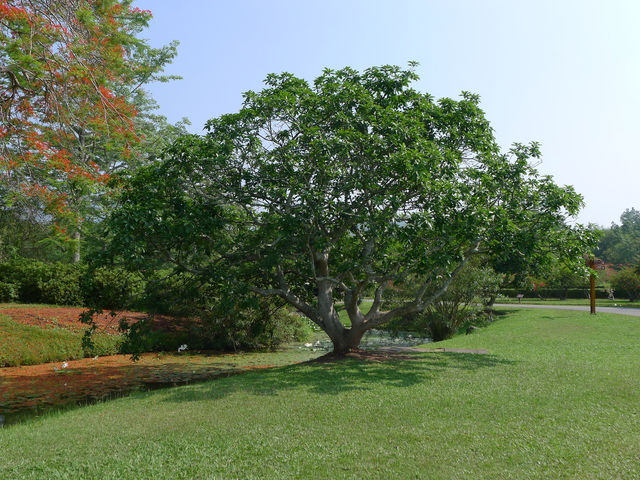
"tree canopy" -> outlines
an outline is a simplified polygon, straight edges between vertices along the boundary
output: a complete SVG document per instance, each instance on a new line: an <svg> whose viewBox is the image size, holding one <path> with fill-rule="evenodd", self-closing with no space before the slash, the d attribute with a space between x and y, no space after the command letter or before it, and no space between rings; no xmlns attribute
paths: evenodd
<svg viewBox="0 0 640 480"><path fill-rule="evenodd" d="M609 263L621 265L637 263L640 264L640 211L632 208L624 211L620 217L620 225L613 223L609 229L604 230L603 234L598 246L597 255L604 260Z"/></svg>
<svg viewBox="0 0 640 480"><path fill-rule="evenodd" d="M155 260L225 286L233 281L237 291L279 297L321 327L330 336L337 354L357 347L364 332L399 316L419 312L441 296L468 261L476 255L540 262L561 256L579 265L592 240L590 232L579 225L569 226L564 220L578 212L583 200L571 187L557 186L549 176L541 176L529 162L540 155L538 144L516 145L502 154L476 95L463 92L460 99L436 99L411 87L417 76L412 69L384 66L358 71L349 68L325 71L312 84L287 73L267 76L263 91L246 93L241 111L208 121L206 136L183 136L166 152L162 161L141 169L129 182L110 221L110 253L135 269ZM413 281L414 297L388 311L384 307L385 296L398 282ZM358 301L367 295L374 299L370 311L361 311ZM343 301L351 325L341 323L337 309Z"/></svg>
<svg viewBox="0 0 640 480"><path fill-rule="evenodd" d="M172 78L161 75L162 69L176 54L176 43L160 48L152 48L137 36L150 20L151 13L131 6L131 0L22 0L12 1L0 0L0 181L2 189L1 209L11 210L27 208L32 202L25 202L25 197L36 199L41 207L40 216L57 218L58 233L63 237L79 236L81 221L95 210L97 197L113 172L124 166L139 164L140 146L146 143L143 135L148 129L148 119L139 119L140 110L149 107L149 100L140 87L152 80L164 81Z"/></svg>

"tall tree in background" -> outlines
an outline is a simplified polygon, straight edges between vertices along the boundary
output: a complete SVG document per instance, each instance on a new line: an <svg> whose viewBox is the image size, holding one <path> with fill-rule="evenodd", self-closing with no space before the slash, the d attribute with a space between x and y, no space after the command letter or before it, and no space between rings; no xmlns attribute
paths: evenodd
<svg viewBox="0 0 640 480"><path fill-rule="evenodd" d="M620 217L620 225L613 223L609 229L604 230L603 235L600 240L596 254L600 258L609 263L621 265L627 265L636 263L640 264L640 212L634 208L624 210Z"/></svg>
<svg viewBox="0 0 640 480"><path fill-rule="evenodd" d="M38 198L43 214L55 218L61 235L75 238L75 261L80 259L79 244L82 220L98 206L99 195L110 175L119 168L140 162L141 145L145 143L140 131L144 122L137 122L139 107L148 108L150 101L141 88L145 83L171 79L159 74L176 53L176 43L155 50L135 36L148 24L151 13L131 6L131 0L0 0L0 181L4 186L4 208L12 207L26 197Z"/></svg>

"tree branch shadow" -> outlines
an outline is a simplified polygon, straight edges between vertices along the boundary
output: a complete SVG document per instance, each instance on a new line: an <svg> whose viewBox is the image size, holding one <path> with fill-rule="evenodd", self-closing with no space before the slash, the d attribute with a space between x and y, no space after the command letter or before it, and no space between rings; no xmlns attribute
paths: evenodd
<svg viewBox="0 0 640 480"><path fill-rule="evenodd" d="M418 384L431 382L450 371L473 371L505 365L513 365L514 361L503 359L493 355L484 355L448 352L418 353L403 356L403 359L381 362L376 362L348 359L323 363L309 363L269 369L223 380L192 385L187 388L166 390L164 401L171 402L184 402L220 399L238 392L243 392L255 395L274 395L294 389L305 389L309 394L334 395L352 391L365 391L380 386L403 388Z"/></svg>

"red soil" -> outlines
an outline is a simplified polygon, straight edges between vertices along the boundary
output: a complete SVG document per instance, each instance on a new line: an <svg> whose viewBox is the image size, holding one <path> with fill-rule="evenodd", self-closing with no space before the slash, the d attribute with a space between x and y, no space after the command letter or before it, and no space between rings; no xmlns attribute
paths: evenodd
<svg viewBox="0 0 640 480"><path fill-rule="evenodd" d="M14 307L6 304L0 306L0 314L5 315L20 323L45 328L51 328L60 327L76 331L84 331L88 326L80 321L80 314L86 310L78 307ZM113 315L109 312L93 316L99 331L107 333L117 333L120 320L125 317L131 324L149 317L146 313L123 311ZM153 315L152 320L154 329L167 329L176 328L176 319L165 315Z"/></svg>

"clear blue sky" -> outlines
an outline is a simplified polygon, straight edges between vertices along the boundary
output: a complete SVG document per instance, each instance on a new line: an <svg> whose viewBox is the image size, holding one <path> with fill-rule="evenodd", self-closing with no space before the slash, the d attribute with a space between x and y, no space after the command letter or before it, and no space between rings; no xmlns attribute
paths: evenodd
<svg viewBox="0 0 640 480"><path fill-rule="evenodd" d="M418 88L437 97L456 97L463 89L477 94L503 148L514 142L540 141L544 159L538 170L554 176L558 183L573 185L584 197L587 205L578 220L607 226L627 208L640 209L640 49L640 1L632 0L516 0L386 1L365 0L260 0L138 0L136 6L153 11L154 19L143 34L155 47L179 39L179 56L167 72L181 75L183 80L149 87L161 107L160 111L174 122L185 116L193 122L192 131L199 132L207 119L239 109L242 91L259 89L267 73L287 71L312 81L324 67L339 68L346 66L362 69L372 65L393 64L405 66L410 59L420 62Z"/></svg>

